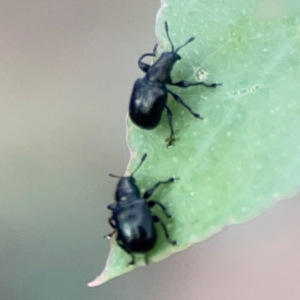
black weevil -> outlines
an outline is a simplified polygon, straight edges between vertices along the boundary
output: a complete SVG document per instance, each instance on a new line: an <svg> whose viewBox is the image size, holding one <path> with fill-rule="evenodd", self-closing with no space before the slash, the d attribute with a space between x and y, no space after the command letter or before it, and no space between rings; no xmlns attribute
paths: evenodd
<svg viewBox="0 0 300 300"><path fill-rule="evenodd" d="M175 245L176 241L171 240L164 222L156 215L152 215L150 209L156 205L160 207L167 217L171 218L164 205L155 200L146 201L160 185L174 182L177 178L172 177L165 181L160 181L146 191L142 197L133 175L143 163L146 158L147 154L144 154L138 166L130 176L126 177L109 174L112 177L120 178L115 193L115 203L108 205L107 209L112 210L112 215L109 219L109 223L114 230L106 236L110 238L116 231L116 240L118 245L131 256L130 266L135 263L134 253L144 253L145 264L148 264L146 253L150 251L154 246L157 240L157 234L154 223L160 223L167 241L173 245Z"/></svg>
<svg viewBox="0 0 300 300"><path fill-rule="evenodd" d="M177 61L181 59L177 52L182 48L194 40L194 37L190 38L187 42L175 50L169 35L167 22L165 22L165 29L167 37L171 45L171 52L163 52L157 61L153 65L149 65L141 61L147 56L154 57L156 56L157 43L155 46L152 53L146 53L141 56L138 61L138 65L141 70L146 73L145 77L136 80L133 89L130 100L129 109L129 115L133 123L141 128L150 130L155 128L159 124L163 110L166 109L167 113L167 117L170 129L170 135L167 139L167 146L173 145L172 144L174 140L174 133L172 119L172 113L167 104L167 99L168 93L172 95L176 101L182 105L196 118L203 119L200 115L196 113L175 93L167 89L167 84L183 88L187 88L193 86L202 85L209 88L213 88L222 84L217 83L207 84L203 82L194 82L194 83L186 81L172 82L171 75L172 68Z"/></svg>

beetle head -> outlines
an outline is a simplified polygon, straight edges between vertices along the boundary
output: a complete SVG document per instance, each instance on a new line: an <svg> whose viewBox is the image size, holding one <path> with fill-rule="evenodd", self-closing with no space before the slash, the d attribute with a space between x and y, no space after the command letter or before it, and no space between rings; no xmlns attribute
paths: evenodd
<svg viewBox="0 0 300 300"><path fill-rule="evenodd" d="M167 65L169 61L171 64L171 62L175 63L176 61L181 60L181 56L178 53L174 52L163 52L160 57L161 60L164 61L165 65Z"/></svg>
<svg viewBox="0 0 300 300"><path fill-rule="evenodd" d="M135 199L140 198L140 192L135 179L133 176L134 174L139 168L147 157L147 156L146 152L142 157L142 158L139 164L130 176L120 176L112 174L109 174L110 177L119 178L121 178L120 179L117 186L115 194L115 198L117 202L121 201L125 201L129 199L130 198Z"/></svg>
<svg viewBox="0 0 300 300"><path fill-rule="evenodd" d="M130 199L139 199L140 197L140 192L138 186L136 185L136 181L134 177L130 176L128 177L124 177L119 180L115 194L115 199L117 202L126 201Z"/></svg>

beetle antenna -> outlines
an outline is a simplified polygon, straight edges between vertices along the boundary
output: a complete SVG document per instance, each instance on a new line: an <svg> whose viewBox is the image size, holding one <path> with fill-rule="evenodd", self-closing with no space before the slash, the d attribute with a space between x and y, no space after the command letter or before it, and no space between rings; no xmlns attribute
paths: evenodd
<svg viewBox="0 0 300 300"><path fill-rule="evenodd" d="M125 178L125 176L121 176L109 173L108 176L115 178Z"/></svg>
<svg viewBox="0 0 300 300"><path fill-rule="evenodd" d="M165 22L165 29L167 36L172 48L172 52L174 52L174 46L171 40L169 35L169 31L167 22Z"/></svg>
<svg viewBox="0 0 300 300"><path fill-rule="evenodd" d="M190 39L181 46L180 46L175 50L175 54L176 53L182 48L191 42L195 40L194 39L196 38L192 37Z"/></svg>
<svg viewBox="0 0 300 300"><path fill-rule="evenodd" d="M117 175L110 173L107 175L114 178L121 178L119 179L126 178L134 176L133 175L139 168L145 160L147 156L147 153L145 153L142 157L142 158L139 164L136 168L132 173L130 176L123 176Z"/></svg>
<svg viewBox="0 0 300 300"><path fill-rule="evenodd" d="M140 167L145 160L147 156L147 153L146 153L142 156L141 160L139 164L133 172L132 172L130 177L134 176L133 175Z"/></svg>

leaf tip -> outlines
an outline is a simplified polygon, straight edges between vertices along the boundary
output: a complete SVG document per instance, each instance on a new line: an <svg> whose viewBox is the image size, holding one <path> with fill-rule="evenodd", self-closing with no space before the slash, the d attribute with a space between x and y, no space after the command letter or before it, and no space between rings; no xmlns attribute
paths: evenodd
<svg viewBox="0 0 300 300"><path fill-rule="evenodd" d="M103 273L98 276L92 281L87 284L88 287L96 287L104 283L107 280L105 280L103 275L104 275Z"/></svg>

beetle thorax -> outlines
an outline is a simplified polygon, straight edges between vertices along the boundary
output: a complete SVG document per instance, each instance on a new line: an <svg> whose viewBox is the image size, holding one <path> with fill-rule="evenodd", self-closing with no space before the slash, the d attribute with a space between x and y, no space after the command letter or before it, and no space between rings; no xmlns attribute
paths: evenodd
<svg viewBox="0 0 300 300"><path fill-rule="evenodd" d="M146 78L151 82L160 82L165 83L169 81L170 75L171 72L173 67L177 60L180 60L180 56L177 53L173 52L164 52L160 57L149 69L146 75Z"/></svg>

